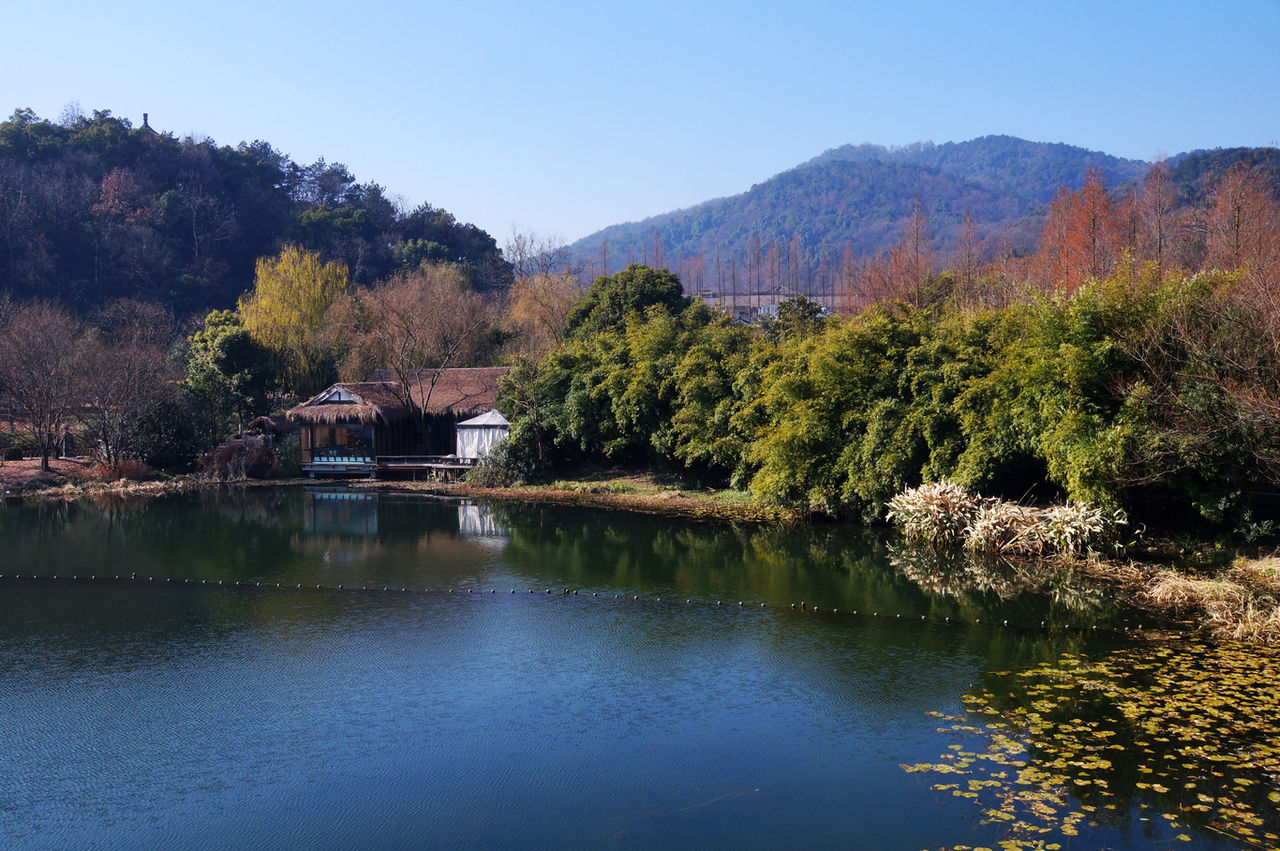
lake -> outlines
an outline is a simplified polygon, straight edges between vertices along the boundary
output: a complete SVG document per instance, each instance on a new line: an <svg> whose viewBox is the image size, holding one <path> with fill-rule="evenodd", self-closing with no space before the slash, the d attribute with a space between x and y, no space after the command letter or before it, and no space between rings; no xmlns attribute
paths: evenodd
<svg viewBox="0 0 1280 851"><path fill-rule="evenodd" d="M985 692L1019 702L1007 678L1064 659L1095 660L1145 647L1137 616L1116 605L1112 595L895 553L885 535L847 527L737 527L565 507L472 503L413 495L314 488L230 488L188 497L39 504L0 509L0 838L6 848L448 847L623 848L931 847L996 845L1012 829L916 766L982 750L984 728L947 729L965 716L964 696ZM1152 793L1135 787L1120 791L1113 815L1054 825L1034 840L1086 847L1169 847L1184 830L1197 847L1239 844L1203 826L1143 815Z"/></svg>

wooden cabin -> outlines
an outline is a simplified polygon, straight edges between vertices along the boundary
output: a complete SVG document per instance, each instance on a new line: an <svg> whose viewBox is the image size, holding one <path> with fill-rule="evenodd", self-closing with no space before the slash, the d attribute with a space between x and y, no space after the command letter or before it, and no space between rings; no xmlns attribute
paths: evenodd
<svg viewBox="0 0 1280 851"><path fill-rule="evenodd" d="M301 467L309 475L355 474L375 477L379 472L466 469L471 461L456 458L457 423L495 409L498 382L507 371L505 367L426 370L411 376L407 395L399 383L380 371L371 381L338 383L288 411L287 417L301 427ZM410 399L424 410L424 417L408 403Z"/></svg>

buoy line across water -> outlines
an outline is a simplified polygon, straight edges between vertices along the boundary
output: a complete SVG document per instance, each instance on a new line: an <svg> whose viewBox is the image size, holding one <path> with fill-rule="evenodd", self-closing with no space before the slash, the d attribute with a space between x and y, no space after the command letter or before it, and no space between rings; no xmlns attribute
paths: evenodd
<svg viewBox="0 0 1280 851"><path fill-rule="evenodd" d="M1153 633L1142 623L1099 626L1095 625L1051 624L1043 620L1036 624L1011 623L1008 619L967 621L945 616L941 618L862 610L819 607L803 601L782 605L762 601L673 599L595 590L585 595L583 589L561 588L503 587L506 594L539 594L543 596L577 597L581 596L676 606L784 611L807 616L819 615L828 618L883 620L941 626L971 626L1027 632L1061 632L1128 635ZM278 590L393 594L486 596L497 595L499 588L414 587L397 585L336 585L238 580L159 577L139 577L136 573L93 575L54 575L2 573L0 582L115 582L273 591ZM1156 631L1160 634L1181 634L1186 631L1161 627Z"/></svg>

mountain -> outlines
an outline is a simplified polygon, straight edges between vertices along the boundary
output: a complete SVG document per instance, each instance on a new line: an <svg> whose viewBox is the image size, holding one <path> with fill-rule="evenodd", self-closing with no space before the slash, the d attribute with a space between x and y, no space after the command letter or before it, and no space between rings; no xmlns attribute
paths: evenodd
<svg viewBox="0 0 1280 851"><path fill-rule="evenodd" d="M633 261L663 259L669 266L700 256L704 265L718 255L721 263L750 264L759 244L785 245L819 261L850 249L856 254L880 251L897 242L917 200L928 216L935 249L944 257L954 245L965 215L972 213L981 236L1009 251L1030 251L1038 237L1044 208L1060 189L1079 190L1088 169L1100 169L1111 186L1137 181L1151 165L1059 143L1039 143L1007 136L988 136L961 143L918 143L897 149L867 144L837 147L736 195L635 222L610 226L571 245L572 252L601 272L601 245L606 246L609 272Z"/></svg>

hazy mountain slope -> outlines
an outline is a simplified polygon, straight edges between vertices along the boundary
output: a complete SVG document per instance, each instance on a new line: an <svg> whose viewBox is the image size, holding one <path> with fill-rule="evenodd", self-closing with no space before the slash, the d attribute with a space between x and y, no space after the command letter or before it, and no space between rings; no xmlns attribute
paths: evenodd
<svg viewBox="0 0 1280 851"><path fill-rule="evenodd" d="M1089 168L1101 168L1109 185L1116 185L1143 176L1149 167L1149 163L1121 158L1061 143L1033 142L1009 136L993 135L959 143L918 143L893 150L874 145L846 146L828 150L805 165L836 160L857 161L873 160L910 163L936 168L946 173L973 180L1019 198L1034 206L1048 203L1060 188L1078 189L1082 184L1084 175Z"/></svg>

